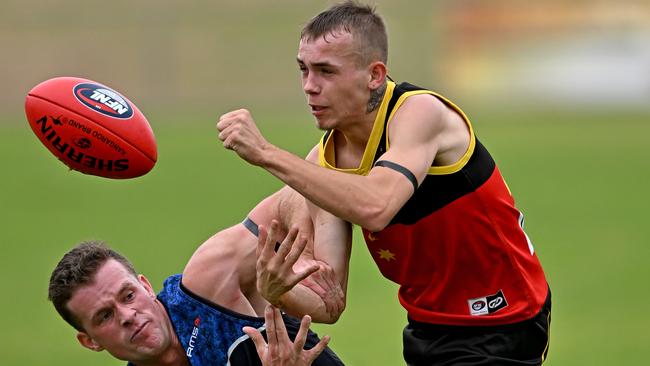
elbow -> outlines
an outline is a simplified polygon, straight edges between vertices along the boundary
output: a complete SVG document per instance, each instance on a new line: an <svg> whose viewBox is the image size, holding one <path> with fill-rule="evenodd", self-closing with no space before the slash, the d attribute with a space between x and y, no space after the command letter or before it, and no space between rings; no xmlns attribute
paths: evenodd
<svg viewBox="0 0 650 366"><path fill-rule="evenodd" d="M327 322L325 323L328 324L333 324L337 322L345 309L346 303L345 305L345 300L342 305L336 312L332 313Z"/></svg>
<svg viewBox="0 0 650 366"><path fill-rule="evenodd" d="M361 214L361 218L358 223L363 228L372 232L377 232L383 230L390 222L394 216L394 214L389 213L387 205L378 204L374 204L374 205L366 207Z"/></svg>
<svg viewBox="0 0 650 366"><path fill-rule="evenodd" d="M327 318L320 321L313 319L314 322L318 323L331 325L337 322L339 317L339 316L335 317L327 317Z"/></svg>
<svg viewBox="0 0 650 366"><path fill-rule="evenodd" d="M367 221L365 224L361 225L363 228L371 232L378 232L383 230L390 222L390 220L383 220L375 218L372 219Z"/></svg>
<svg viewBox="0 0 650 366"><path fill-rule="evenodd" d="M311 316L312 320L312 322L322 324L329 324L329 325L333 324L337 321L340 316L340 313L339 316L323 315L319 316L313 315L315 316Z"/></svg>
<svg viewBox="0 0 650 366"><path fill-rule="evenodd" d="M312 315L312 321L317 323L328 324L333 324L337 322L345 309L345 301L342 301L336 309L327 309L326 311L320 312L317 314Z"/></svg>

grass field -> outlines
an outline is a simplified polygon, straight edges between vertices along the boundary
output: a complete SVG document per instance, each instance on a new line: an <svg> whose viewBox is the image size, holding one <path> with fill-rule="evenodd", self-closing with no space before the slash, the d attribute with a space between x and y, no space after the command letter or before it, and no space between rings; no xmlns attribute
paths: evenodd
<svg viewBox="0 0 650 366"><path fill-rule="evenodd" d="M217 143L213 120L221 113L248 103L269 140L303 157L320 136L305 112L294 60L298 33L307 18L334 1L279 0L164 2L149 0L116 2L108 8L103 2L6 0L0 13L0 43L10 56L0 58L0 160L3 171L0 181L0 278L4 278L0 309L0 365L124 365L104 353L96 354L78 346L72 329L60 319L46 299L49 274L62 254L82 239L103 239L130 258L158 289L169 274L180 272L196 247L212 233L240 221L259 200L280 187L280 183L264 171L247 165ZM499 110L470 105L452 92L449 96L466 109L480 138L494 156L526 218L526 227L544 267L553 292L553 319L548 366L646 364L650 322L644 315L650 296L647 280L650 276L650 231L648 205L650 111L640 112L603 109L563 110L550 106L513 110L506 104ZM131 97L149 117L159 142L159 161L151 174L128 181L107 180L67 171L35 138L21 113L25 93L40 80L63 75L75 75L106 83ZM401 365L401 332L406 316L397 301L395 285L382 277L356 234L352 257L347 310L336 325L314 327L319 333L332 335L332 348L350 365ZM451 83L435 65L446 59L436 47L444 43L434 17L446 2L376 0L390 30L390 70L394 78L442 88Z"/></svg>
<svg viewBox="0 0 650 366"><path fill-rule="evenodd" d="M48 277L61 254L81 239L102 238L127 255L158 289L165 276L180 271L196 246L212 233L242 219L255 203L281 185L261 169L246 165L217 144L211 116L198 114L191 116L149 115L159 142L159 163L149 175L130 181L107 180L68 171L39 144L21 116L0 121L0 157L3 169L0 185L0 277L4 279L0 315L4 331L0 335L0 365L120 365L106 354L97 355L80 347L75 340L74 331L60 320L46 299ZM646 360L648 318L644 316L650 294L647 289L650 229L647 223L648 195L646 185L650 178L647 145L650 114L626 112L546 112L542 113L494 112L468 108L479 137L495 157L516 198L519 207L526 215L526 229L541 259L554 294L551 348L547 365L638 365ZM336 325L314 327L319 333L333 335L332 347L350 365L401 365L401 330L406 318L396 299L396 286L381 277L357 235L354 245L350 279L348 309ZM319 136L308 116L281 120L277 116L258 116L261 128L271 141L303 156Z"/></svg>

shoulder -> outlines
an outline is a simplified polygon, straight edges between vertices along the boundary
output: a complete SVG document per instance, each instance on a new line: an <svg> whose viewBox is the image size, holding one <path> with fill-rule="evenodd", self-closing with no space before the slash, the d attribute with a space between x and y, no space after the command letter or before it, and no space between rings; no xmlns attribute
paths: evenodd
<svg viewBox="0 0 650 366"><path fill-rule="evenodd" d="M404 118L405 115L410 117L415 116L424 119L438 119L443 116L444 112L447 110L447 106L434 95L426 93L417 94L406 97L396 110L393 117L394 119L399 118Z"/></svg>
<svg viewBox="0 0 650 366"><path fill-rule="evenodd" d="M445 116L447 109L446 105L435 96L430 94L416 94L405 98L402 103L398 105L391 118L388 125L389 133L393 136L400 131L411 132L408 134L415 134L420 137L428 139L433 134L439 133L445 128L446 122Z"/></svg>

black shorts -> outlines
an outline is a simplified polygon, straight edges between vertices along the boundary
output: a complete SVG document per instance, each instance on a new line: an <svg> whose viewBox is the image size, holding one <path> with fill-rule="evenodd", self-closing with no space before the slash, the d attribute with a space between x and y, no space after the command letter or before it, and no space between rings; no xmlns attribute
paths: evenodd
<svg viewBox="0 0 650 366"><path fill-rule="evenodd" d="M403 332L404 350L404 357L407 365L541 365L545 359L548 351L551 314L551 297L549 289L546 301L538 314L531 319L518 323L496 326L473 327L437 325L417 322L410 319Z"/></svg>

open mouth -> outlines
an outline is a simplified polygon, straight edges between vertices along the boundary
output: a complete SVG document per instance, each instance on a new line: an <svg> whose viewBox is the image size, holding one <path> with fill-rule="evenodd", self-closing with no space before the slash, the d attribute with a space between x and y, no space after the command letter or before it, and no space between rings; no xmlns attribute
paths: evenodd
<svg viewBox="0 0 650 366"><path fill-rule="evenodd" d="M310 106L309 104L312 113L320 113L324 111L327 107L323 106L310 104Z"/></svg>

